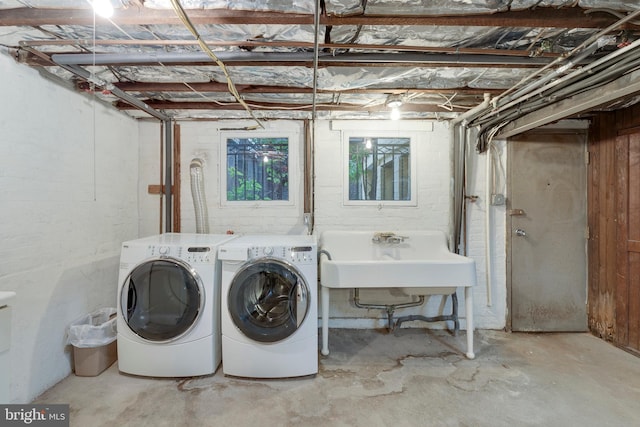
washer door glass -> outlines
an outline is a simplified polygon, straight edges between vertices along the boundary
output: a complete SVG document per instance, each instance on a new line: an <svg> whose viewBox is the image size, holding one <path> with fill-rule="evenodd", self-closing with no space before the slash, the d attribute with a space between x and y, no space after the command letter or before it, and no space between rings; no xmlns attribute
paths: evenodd
<svg viewBox="0 0 640 427"><path fill-rule="evenodd" d="M285 339L294 333L305 319L309 305L309 289L307 284L295 267L281 260L268 258L262 258L244 265L236 274L231 282L228 297L228 307L229 313L235 325L248 337L258 342L275 342Z"/></svg>
<svg viewBox="0 0 640 427"><path fill-rule="evenodd" d="M144 262L134 268L125 281L121 294L121 310L130 329L139 336L150 341L168 341L178 338L186 333L195 325L204 302L204 295L201 279L191 267L180 259L164 258Z"/></svg>

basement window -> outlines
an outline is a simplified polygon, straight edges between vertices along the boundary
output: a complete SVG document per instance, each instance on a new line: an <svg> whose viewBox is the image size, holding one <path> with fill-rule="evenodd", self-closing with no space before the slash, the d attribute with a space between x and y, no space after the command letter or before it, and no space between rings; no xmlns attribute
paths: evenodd
<svg viewBox="0 0 640 427"><path fill-rule="evenodd" d="M344 182L344 204L349 205L375 205L416 206L415 187L415 156L412 156L414 141L411 135L395 134L385 134L349 133L345 132L343 143L343 148L346 164Z"/></svg>
<svg viewBox="0 0 640 427"><path fill-rule="evenodd" d="M224 204L278 204L290 204L290 175L292 155L290 143L292 139L290 135L222 135L222 148L226 166L221 175L223 187L225 191L222 199Z"/></svg>

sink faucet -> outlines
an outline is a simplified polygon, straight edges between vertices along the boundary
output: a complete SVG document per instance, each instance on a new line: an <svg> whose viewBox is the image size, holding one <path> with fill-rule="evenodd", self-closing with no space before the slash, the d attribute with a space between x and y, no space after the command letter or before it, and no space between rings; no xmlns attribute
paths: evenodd
<svg viewBox="0 0 640 427"><path fill-rule="evenodd" d="M390 243L395 244L402 243L407 237L402 236L398 236L392 232L375 232L371 242L378 244L383 243Z"/></svg>

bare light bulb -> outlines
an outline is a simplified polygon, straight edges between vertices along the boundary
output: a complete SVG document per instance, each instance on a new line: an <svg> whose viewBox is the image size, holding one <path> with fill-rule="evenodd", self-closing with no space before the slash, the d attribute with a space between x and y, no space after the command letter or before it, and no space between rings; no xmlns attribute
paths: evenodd
<svg viewBox="0 0 640 427"><path fill-rule="evenodd" d="M263 158L263 162L267 163L269 160L268 156L265 154Z"/></svg>
<svg viewBox="0 0 640 427"><path fill-rule="evenodd" d="M399 120L401 116L400 110L397 108L393 108L391 111L390 115L390 119L393 120Z"/></svg>
<svg viewBox="0 0 640 427"><path fill-rule="evenodd" d="M96 14L100 16L105 18L109 18L113 15L114 11L113 7L110 0L93 0L91 3Z"/></svg>

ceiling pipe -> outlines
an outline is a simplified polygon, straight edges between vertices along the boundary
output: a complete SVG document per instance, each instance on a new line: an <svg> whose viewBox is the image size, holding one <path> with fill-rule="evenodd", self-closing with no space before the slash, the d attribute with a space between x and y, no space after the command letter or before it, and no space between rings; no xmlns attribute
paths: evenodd
<svg viewBox="0 0 640 427"><path fill-rule="evenodd" d="M509 120L513 113L520 115L525 114L535 109L547 106L552 98L559 100L578 92L595 87L604 81L617 77L621 74L629 71L637 66L634 62L640 55L640 39L635 42L556 80L548 83L492 112L481 118L474 121L473 125L490 125ZM517 110L513 109L527 100L527 105L521 105ZM529 100L535 96L535 100Z"/></svg>
<svg viewBox="0 0 640 427"><path fill-rule="evenodd" d="M494 99L494 105L495 109L482 120L487 122L491 117L498 116L500 113L509 109L547 91L556 91L581 79L584 74L589 76L602 72L597 69L603 65L603 68L616 61L622 55L626 56L628 52L634 49L640 45L640 40L636 40L635 42L593 62L566 75L566 69L557 69L543 78L524 88L507 98L502 99L502 105Z"/></svg>
<svg viewBox="0 0 640 427"><path fill-rule="evenodd" d="M582 63L585 58L600 47L599 42L601 38L622 25L634 19L635 17L640 16L640 9L639 9L590 37L570 52L567 56L578 55L574 60L570 60L560 57L549 63L544 67L539 69L493 100L494 109L489 116L493 116L506 109L531 97L533 92L547 84L551 80L565 73L572 68ZM577 72L580 74L584 73L594 65L603 61L609 61L617 52L613 53L597 60ZM551 73L524 86L523 85L529 82L549 69L556 65L560 66ZM622 52L627 50L623 47ZM517 87L521 87L518 91Z"/></svg>
<svg viewBox="0 0 640 427"><path fill-rule="evenodd" d="M452 128L460 124L465 124L480 115L490 107L491 103L491 96L488 92L483 94L484 99L483 102L469 110L459 115L455 118L450 121L450 125Z"/></svg>
<svg viewBox="0 0 640 427"><path fill-rule="evenodd" d="M476 65L510 65L527 67L549 64L553 58L541 57L526 57L473 54L439 54L417 53L382 53L370 54L346 53L338 55L326 54L319 55L317 49L313 52L219 52L215 54L222 62L254 62L258 61L285 62L304 62L315 61L317 56L317 63L329 64L340 62L367 63L408 63ZM168 64L183 63L214 63L213 59L205 53L197 52L180 53L168 52L158 53L114 53L94 54L90 53L82 54L55 54L51 55L52 60L60 65L110 65L125 64L130 65L156 63Z"/></svg>
<svg viewBox="0 0 640 427"><path fill-rule="evenodd" d="M33 54L41 58L48 63L52 63L60 66L74 75L79 77L90 83L95 84L108 90L115 96L127 103L135 107L140 109L154 117L160 120L170 120L170 117L154 109L111 84L96 78L93 74L81 67L75 65L59 64L54 61L47 55L35 49L28 47L23 48Z"/></svg>
<svg viewBox="0 0 640 427"><path fill-rule="evenodd" d="M315 4L314 19L314 49L313 54L313 84L312 107L312 120L315 121L316 117L316 108L317 86L318 71L319 55L319 38L320 18L321 0L316 0Z"/></svg>
<svg viewBox="0 0 640 427"><path fill-rule="evenodd" d="M79 66L62 64L58 64L63 68L75 75L82 78L87 81L110 91L114 96L131 105L162 121L169 121L172 119L165 114L159 111L154 109L133 96L119 89L111 84L96 78L90 72Z"/></svg>
<svg viewBox="0 0 640 427"><path fill-rule="evenodd" d="M583 50L588 48L598 41L602 37L608 34L620 26L632 20L636 17L640 15L640 9L639 9L614 23L590 37L570 52L567 57L579 53ZM510 94L519 87L532 80L545 71L567 60L565 57L559 57L542 68L537 70L537 71L526 77L510 89L504 92L501 96L494 99L494 103L498 103L503 98Z"/></svg>

